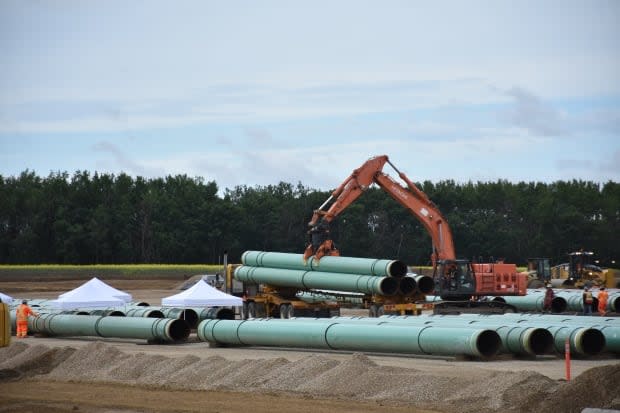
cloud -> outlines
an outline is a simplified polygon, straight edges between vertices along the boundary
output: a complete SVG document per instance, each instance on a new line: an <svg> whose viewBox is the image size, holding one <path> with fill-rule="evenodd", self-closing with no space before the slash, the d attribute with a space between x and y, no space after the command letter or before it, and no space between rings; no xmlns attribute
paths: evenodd
<svg viewBox="0 0 620 413"><path fill-rule="evenodd" d="M592 179L600 182L604 182L608 180L616 181L620 181L620 148L607 153L601 157L581 158L563 158L556 160L555 167L559 170L573 175L581 177L581 179Z"/></svg>
<svg viewBox="0 0 620 413"><path fill-rule="evenodd" d="M511 107L501 115L503 119L516 126L525 129L532 135L553 136L567 135L569 132L563 125L563 119L561 113L552 106L543 102L541 99L532 93L520 87L514 87L504 93L513 99Z"/></svg>
<svg viewBox="0 0 620 413"><path fill-rule="evenodd" d="M112 143L105 141L100 141L93 145L92 148L95 152L112 154L113 162L106 161L99 161L96 163L105 169L110 169L115 170L119 169L131 175L146 176L160 176L164 174L164 171L160 168L145 167L139 163L132 160L117 146Z"/></svg>

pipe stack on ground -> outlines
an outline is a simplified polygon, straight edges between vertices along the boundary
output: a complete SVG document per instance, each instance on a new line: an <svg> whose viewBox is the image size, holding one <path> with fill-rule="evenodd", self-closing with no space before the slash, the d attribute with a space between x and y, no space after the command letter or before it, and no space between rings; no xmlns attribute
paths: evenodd
<svg viewBox="0 0 620 413"><path fill-rule="evenodd" d="M42 314L38 317L30 318L28 322L30 332L53 336L93 336L115 338L145 339L149 342L174 342L183 341L188 338L190 331L188 324L184 320L162 318L158 319L131 317L113 317L86 315L78 315L50 314ZM12 315L12 321L15 322L15 315Z"/></svg>
<svg viewBox="0 0 620 413"><path fill-rule="evenodd" d="M552 301L551 312L555 314L566 312L583 312L583 290L561 289L554 289L554 297ZM514 306L519 311L527 312L528 311L543 311L543 304L545 291L536 289L528 289L526 296L511 296L493 297L492 301L500 301ZM620 291L613 291L609 294L606 312L617 312L620 308ZM593 308L595 313L598 305L598 291L593 291Z"/></svg>
<svg viewBox="0 0 620 413"><path fill-rule="evenodd" d="M572 354L580 355L585 357L594 356L606 351L618 354L620 350L618 343L618 337L620 337L620 326L617 321L607 322L602 319L598 326L594 320L598 317L568 316L533 314L523 314L507 313L502 315L498 314L475 314L419 316L418 319L451 319L463 323L473 319L484 320L485 323L496 323L526 326L547 329L553 336L554 349L558 353L563 354L566 340L568 339ZM379 319L407 319L409 316L384 316Z"/></svg>
<svg viewBox="0 0 620 413"><path fill-rule="evenodd" d="M411 354L452 356L461 355L483 358L490 358L497 354L501 345L501 339L494 330L451 327L440 328L432 326L391 325L387 323L376 325L367 325L362 328L357 324L327 319L318 320L288 319L255 319L253 320L206 320L200 323L197 330L199 340L218 345L248 345L294 347L358 351L385 352Z"/></svg>
<svg viewBox="0 0 620 413"><path fill-rule="evenodd" d="M407 267L402 261L396 260L332 256L325 256L318 260L311 256L304 264L303 255L275 252L247 251L242 254L242 266L235 269L234 278L240 281L255 284L267 284L277 286L303 289L330 290L352 292L390 296L398 294L411 295L422 288L431 290L422 292L426 293L431 291L434 286L431 278L424 276L407 276Z"/></svg>

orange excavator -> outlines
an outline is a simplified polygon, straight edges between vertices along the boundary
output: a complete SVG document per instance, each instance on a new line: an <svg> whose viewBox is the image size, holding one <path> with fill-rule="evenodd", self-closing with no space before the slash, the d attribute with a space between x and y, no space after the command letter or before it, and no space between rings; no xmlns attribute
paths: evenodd
<svg viewBox="0 0 620 413"><path fill-rule="evenodd" d="M432 249L431 260L433 267L433 277L435 284L435 295L453 305L460 300L460 306L472 306L472 302L481 302L485 296L526 295L527 275L517 273L516 265L501 262L487 263L472 263L468 260L456 258L452 234L448 223L435 204L420 189L392 164L386 155L371 158L353 172L313 214L309 227L310 242L304 253L304 259L314 256L319 259L324 256L340 255L331 238L329 229L330 223L372 185L376 184L386 192L419 220L432 238ZM382 171L386 162L392 167L405 184L404 186Z"/></svg>

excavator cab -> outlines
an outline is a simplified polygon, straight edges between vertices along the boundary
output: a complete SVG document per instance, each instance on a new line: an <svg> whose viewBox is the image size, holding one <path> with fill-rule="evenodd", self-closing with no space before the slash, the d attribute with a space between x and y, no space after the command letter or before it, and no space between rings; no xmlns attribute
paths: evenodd
<svg viewBox="0 0 620 413"><path fill-rule="evenodd" d="M434 279L435 281L435 293L445 300L466 300L476 293L476 286L474 272L469 260L439 260L435 269Z"/></svg>

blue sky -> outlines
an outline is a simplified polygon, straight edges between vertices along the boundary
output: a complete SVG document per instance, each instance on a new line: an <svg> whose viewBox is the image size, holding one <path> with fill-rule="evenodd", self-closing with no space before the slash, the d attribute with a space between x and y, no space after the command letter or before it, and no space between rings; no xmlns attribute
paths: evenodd
<svg viewBox="0 0 620 413"><path fill-rule="evenodd" d="M300 182L314 189L333 189L370 156L385 154L414 181L453 179L458 182L507 180L515 182L569 180L620 181L620 2L616 1L294 1L151 1L3 0L0 9L0 176L17 175L28 168L45 177L51 172L84 170L151 177L182 174L216 181L220 188Z"/></svg>

